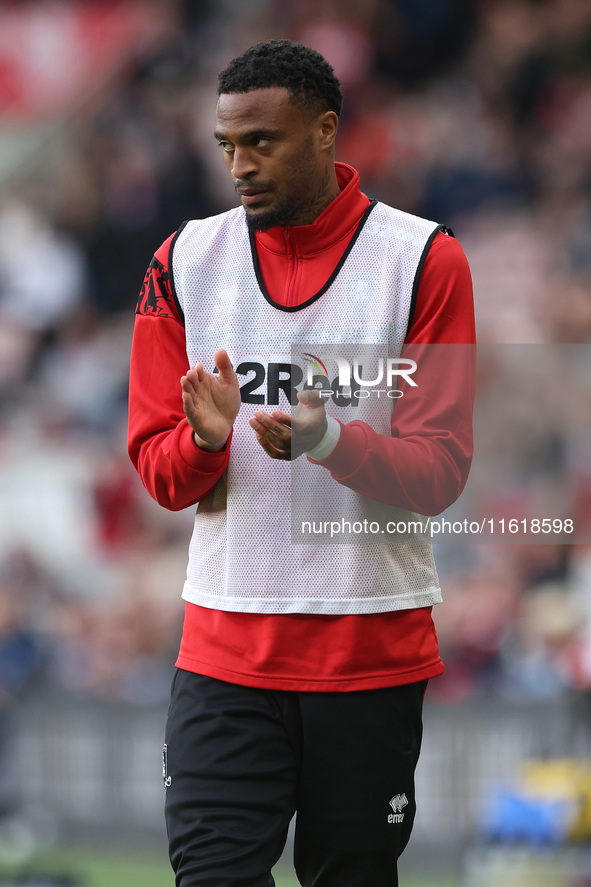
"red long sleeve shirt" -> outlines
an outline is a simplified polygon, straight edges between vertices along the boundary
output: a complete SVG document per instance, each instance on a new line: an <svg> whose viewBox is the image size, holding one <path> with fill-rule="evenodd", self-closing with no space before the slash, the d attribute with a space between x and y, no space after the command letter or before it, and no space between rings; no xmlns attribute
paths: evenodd
<svg viewBox="0 0 591 887"><path fill-rule="evenodd" d="M248 614L213 610L187 603L178 667L244 685L291 690L354 690L389 686L431 678L443 670L430 608L351 616L285 615ZM231 438L222 452L208 453L197 448L182 409L179 380L188 367L184 327L177 312L171 288L169 260L172 237L156 252L140 293L131 358L129 452L147 490L165 507L177 510L196 503L208 493L224 473L231 453ZM379 435L363 422L343 424L337 447L322 464L336 480L369 497L382 498L385 487L396 506L423 513L438 513L457 497L467 477L471 455L470 427L457 427L446 413L457 408L453 398L446 398L438 413L417 399L402 399L393 413L392 438ZM305 302L323 286L346 248L368 204L368 198L360 191L358 174L345 164L336 164L341 192L312 225L297 227L278 226L256 236L258 266L266 289L276 303L290 307ZM432 243L422 269L412 321L406 341L407 346L473 343L475 334L470 273L462 249L455 239L439 232Z"/></svg>

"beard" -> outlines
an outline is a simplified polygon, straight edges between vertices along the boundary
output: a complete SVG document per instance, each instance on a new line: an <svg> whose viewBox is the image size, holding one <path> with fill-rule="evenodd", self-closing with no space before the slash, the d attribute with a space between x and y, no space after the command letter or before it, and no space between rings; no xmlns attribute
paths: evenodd
<svg viewBox="0 0 591 887"><path fill-rule="evenodd" d="M289 219L293 216L294 206L292 200L285 200L280 202L272 209L258 213L249 213L245 208L245 213L247 225L250 232L265 231L275 226L289 224Z"/></svg>

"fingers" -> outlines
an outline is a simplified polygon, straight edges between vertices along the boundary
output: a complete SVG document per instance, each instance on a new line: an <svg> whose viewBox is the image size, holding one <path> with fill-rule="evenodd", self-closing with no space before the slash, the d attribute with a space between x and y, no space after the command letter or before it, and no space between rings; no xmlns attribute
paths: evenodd
<svg viewBox="0 0 591 887"><path fill-rule="evenodd" d="M214 355L215 364L219 372L219 375L222 380L227 382L232 381L237 377L233 369L232 364L228 355L224 349L217 349Z"/></svg>
<svg viewBox="0 0 591 887"><path fill-rule="evenodd" d="M185 375L181 377L181 387L183 391L194 395L197 390L205 372L202 363L197 363L194 367L189 369Z"/></svg>
<svg viewBox="0 0 591 887"><path fill-rule="evenodd" d="M202 422L203 414L203 392L202 385L207 374L202 363L197 363L194 367L189 369L185 375L180 379L182 404L185 415L189 423L195 432L199 433Z"/></svg>
<svg viewBox="0 0 591 887"><path fill-rule="evenodd" d="M319 390L320 389L305 389L302 391L297 392L297 398L300 404L302 404L311 408L324 408L325 402Z"/></svg>
<svg viewBox="0 0 591 887"><path fill-rule="evenodd" d="M279 410L271 412L271 417L276 421L289 428L293 427L292 426L292 414Z"/></svg>
<svg viewBox="0 0 591 887"><path fill-rule="evenodd" d="M265 437L256 432L255 435L257 441L267 454L271 458L276 460L291 461L291 451L277 449L271 444L268 441Z"/></svg>
<svg viewBox="0 0 591 887"><path fill-rule="evenodd" d="M185 376L181 377L180 383L181 387L183 407L185 412L192 407L198 385L198 381L196 380L194 371L189 371Z"/></svg>
<svg viewBox="0 0 591 887"><path fill-rule="evenodd" d="M270 414L259 411L248 421L256 434L259 443L271 458L290 460L296 459L304 452L314 447L324 436L327 426L324 400L318 391L311 389L298 393L298 405L294 417L283 411L277 410ZM292 429L297 430L297 444L294 438Z"/></svg>
<svg viewBox="0 0 591 887"><path fill-rule="evenodd" d="M194 405L197 399L199 389L208 374L205 369L202 363L198 362L191 368L187 372L180 380L182 395L183 406L186 414L188 415L187 410L194 412ZM229 360L225 351L215 353L224 355ZM222 363L224 363L224 358L222 357ZM230 371L233 372L230 364Z"/></svg>
<svg viewBox="0 0 591 887"><path fill-rule="evenodd" d="M219 377L225 381L232 380L236 377L229 357L227 353L224 349L218 349L214 355L214 361L217 368ZM194 366L188 370L185 376L183 376L181 382L187 378L196 388L199 382L202 382L207 373L202 362L197 362Z"/></svg>
<svg viewBox="0 0 591 887"><path fill-rule="evenodd" d="M255 432L255 436L258 442L271 458L287 460L291 460L291 430L279 420L279 416L284 415L291 421L289 414L283 414L278 410L271 415L258 411L248 422Z"/></svg>
<svg viewBox="0 0 591 887"><path fill-rule="evenodd" d="M232 424L240 406L240 392L238 380L226 349L216 349L214 358L217 371L215 375L207 372L202 363L196 363L181 379L182 401L185 415L196 433L208 440L215 430L217 439L219 428L213 426L210 418L226 419ZM295 415L298 433L298 446L294 448L292 440L292 415L282 410L276 410L269 414L258 410L248 422L254 431L257 441L272 459L291 460L313 446L322 436L326 428L325 403L317 388L298 392L298 406ZM235 409L229 409L228 405L232 399L236 400Z"/></svg>
<svg viewBox="0 0 591 887"><path fill-rule="evenodd" d="M189 369L185 375L180 380L183 408L187 417L190 418L195 412L195 403L200 383L200 373L203 374L203 368L202 364L196 364L194 368Z"/></svg>

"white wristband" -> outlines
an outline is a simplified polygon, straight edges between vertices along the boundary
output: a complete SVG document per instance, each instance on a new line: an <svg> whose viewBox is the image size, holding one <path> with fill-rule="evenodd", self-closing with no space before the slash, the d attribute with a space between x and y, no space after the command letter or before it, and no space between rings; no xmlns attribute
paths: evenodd
<svg viewBox="0 0 591 887"><path fill-rule="evenodd" d="M307 456L316 461L321 461L327 458L334 450L339 439L341 431L341 426L339 422L331 417L327 417L327 429L322 439L311 449L306 452Z"/></svg>

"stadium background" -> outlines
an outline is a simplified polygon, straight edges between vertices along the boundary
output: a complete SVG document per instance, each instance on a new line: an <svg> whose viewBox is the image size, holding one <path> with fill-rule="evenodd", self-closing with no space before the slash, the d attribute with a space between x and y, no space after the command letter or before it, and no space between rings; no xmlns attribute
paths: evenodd
<svg viewBox="0 0 591 887"><path fill-rule="evenodd" d="M591 6L587 0L201 0L70 2L0 2L0 869L15 878L45 865L89 885L172 883L165 862L159 758L164 712L183 613L180 598L191 515L164 513L142 490L125 453L127 367L135 300L153 250L185 219L227 210L236 198L211 135L217 70L245 47L261 39L288 37L316 47L330 60L342 82L346 99L337 156L359 168L365 192L401 208L451 225L467 253L473 271L478 341L546 346L569 342L584 348L591 336ZM576 775L561 774L558 796L581 796L591 749L588 700L591 681L591 549L590 545L456 544L438 549L446 603L435 612L447 674L432 683L426 712L428 731L419 776L419 817L404 869L408 884L466 884L589 884L583 846L520 819L506 841L491 845L480 811L498 785L515 787L531 757L567 758ZM591 502L590 440L566 429L561 413L545 409L540 441L532 454L527 429L539 421L539 405L516 397L508 404L492 400L491 427L520 423L525 430L508 485L517 499L525 489L532 458L567 461L574 483L576 512L589 522ZM574 412L590 411L589 361ZM558 380L550 378L544 406L566 400ZM544 847L543 875L532 875ZM119 860L105 875L111 850ZM130 869L139 856L149 867Z"/></svg>

